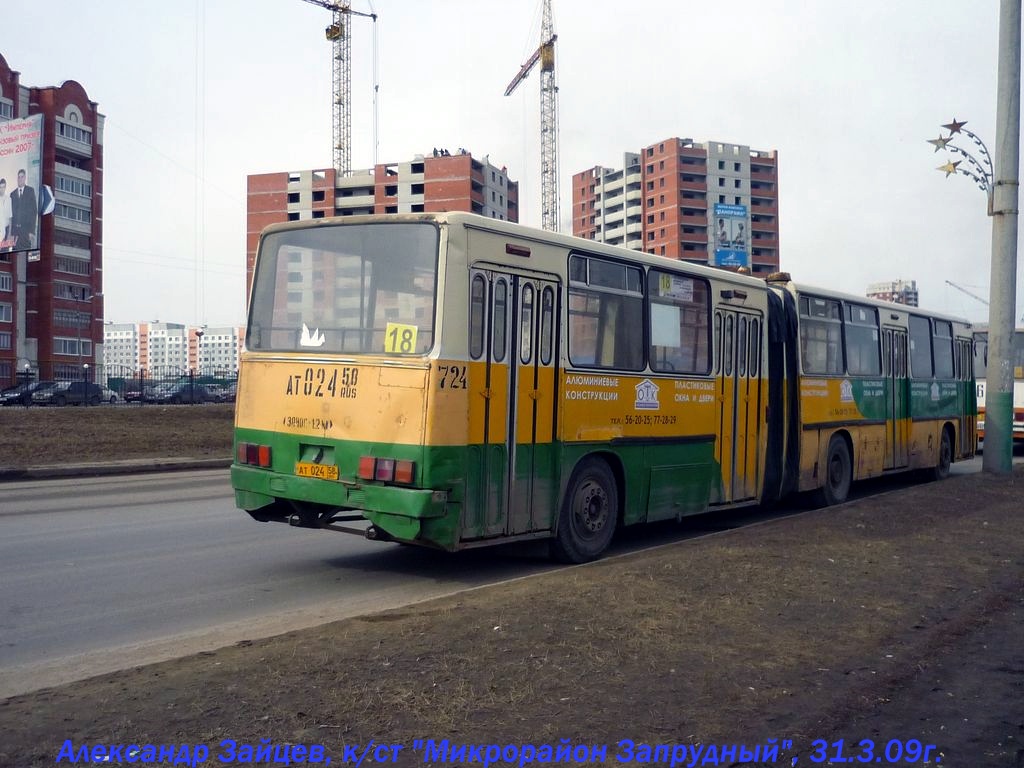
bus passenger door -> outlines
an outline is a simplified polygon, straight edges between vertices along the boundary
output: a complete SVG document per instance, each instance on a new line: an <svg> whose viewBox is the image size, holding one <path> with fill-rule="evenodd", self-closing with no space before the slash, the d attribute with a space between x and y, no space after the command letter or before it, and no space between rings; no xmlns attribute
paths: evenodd
<svg viewBox="0 0 1024 768"><path fill-rule="evenodd" d="M470 383L467 509L462 524L464 538L492 537L504 533L507 513L508 413L509 384L511 377L509 362L510 349L512 286L510 276L479 270L471 270L471 293L470 356L473 361Z"/></svg>
<svg viewBox="0 0 1024 768"><path fill-rule="evenodd" d="M907 377L908 371L908 339L907 330L900 328L883 327L883 373L888 391L886 421L886 456L885 469L894 469L904 467L909 463L909 442L910 434L909 397Z"/></svg>
<svg viewBox="0 0 1024 768"><path fill-rule="evenodd" d="M467 536L474 538L516 534L549 528L553 517L554 481L554 447L555 389L557 380L558 338L556 327L560 297L557 281L491 270L471 271L471 301L486 305L485 320L479 329L471 326L470 353L477 347L484 362L474 386L470 408L471 444L481 443L476 466L470 468L473 505L464 524Z"/></svg>
<svg viewBox="0 0 1024 768"><path fill-rule="evenodd" d="M716 458L721 469L723 502L733 502L756 497L759 477L761 473L759 443L762 403L760 368L760 348L762 332L761 316L738 312L728 308L717 310L716 328L722 328L718 339L720 359L718 383L718 398L720 410L719 438L716 442Z"/></svg>
<svg viewBox="0 0 1024 768"><path fill-rule="evenodd" d="M505 533L512 535L550 528L557 494L554 439L555 427L558 342L557 323L560 295L557 281L521 275L509 275L514 291L512 337L511 379L508 402L508 424L513 425L508 434L508 516Z"/></svg>

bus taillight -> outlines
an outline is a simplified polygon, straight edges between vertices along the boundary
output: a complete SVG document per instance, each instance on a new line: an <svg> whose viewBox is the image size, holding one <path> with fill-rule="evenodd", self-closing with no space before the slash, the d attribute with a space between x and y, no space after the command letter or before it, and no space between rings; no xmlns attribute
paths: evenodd
<svg viewBox="0 0 1024 768"><path fill-rule="evenodd" d="M375 479L379 481L388 482L392 482L394 478L395 460L393 459L381 458L376 461Z"/></svg>
<svg viewBox="0 0 1024 768"><path fill-rule="evenodd" d="M238 463L267 468L271 466L272 453L270 445L261 445L257 444L240 442L237 446L237 453L236 458Z"/></svg>
<svg viewBox="0 0 1024 768"><path fill-rule="evenodd" d="M375 476L375 471L376 461L375 457L369 456L363 456L359 458L358 473L358 478L365 480L372 480Z"/></svg>
<svg viewBox="0 0 1024 768"><path fill-rule="evenodd" d="M398 460L390 458L381 458L369 456L363 456L359 458L358 477L364 480L373 480L390 483L407 484L412 484L415 476L415 462L410 460Z"/></svg>
<svg viewBox="0 0 1024 768"><path fill-rule="evenodd" d="M261 467L267 468L271 466L271 447L267 445L259 445L257 453L258 461L258 465Z"/></svg>
<svg viewBox="0 0 1024 768"><path fill-rule="evenodd" d="M414 479L415 471L415 462L407 460L400 460L395 463L394 482L404 484L412 484Z"/></svg>

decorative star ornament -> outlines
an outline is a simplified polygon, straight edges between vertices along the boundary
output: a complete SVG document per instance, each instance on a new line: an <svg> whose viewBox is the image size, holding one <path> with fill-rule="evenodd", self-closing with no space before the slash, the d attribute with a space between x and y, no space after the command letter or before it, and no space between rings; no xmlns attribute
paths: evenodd
<svg viewBox="0 0 1024 768"><path fill-rule="evenodd" d="M946 177L957 172L957 166L963 161L947 161L947 163L943 165L936 168L936 170L943 171L946 173Z"/></svg>
<svg viewBox="0 0 1024 768"><path fill-rule="evenodd" d="M951 135L955 133L960 133L963 126L966 125L967 121L963 121L957 122L955 116L950 124L946 124L941 127L943 127L950 131Z"/></svg>
<svg viewBox="0 0 1024 768"><path fill-rule="evenodd" d="M935 151L937 152L941 149L945 149L946 145L952 140L952 133L950 136L945 138L940 135L939 138L932 140L926 140L935 146Z"/></svg>

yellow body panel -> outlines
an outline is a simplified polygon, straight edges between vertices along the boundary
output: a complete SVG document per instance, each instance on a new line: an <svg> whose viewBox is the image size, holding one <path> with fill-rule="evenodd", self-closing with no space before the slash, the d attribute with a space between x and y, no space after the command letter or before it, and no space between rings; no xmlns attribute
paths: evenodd
<svg viewBox="0 0 1024 768"><path fill-rule="evenodd" d="M296 362L250 357L246 362L240 382L236 406L236 427L319 437L328 439L422 445L426 440L428 380L430 384L430 404L440 413L452 417L431 420L430 441L439 445L465 445L465 389L441 387L439 365L433 361L418 361L406 365L365 360L357 363L309 361Z"/></svg>
<svg viewBox="0 0 1024 768"><path fill-rule="evenodd" d="M562 372L560 391L562 440L569 442L607 439L611 437L650 438L703 435L714 435L717 424L717 400L714 381L710 379L670 379L633 375Z"/></svg>

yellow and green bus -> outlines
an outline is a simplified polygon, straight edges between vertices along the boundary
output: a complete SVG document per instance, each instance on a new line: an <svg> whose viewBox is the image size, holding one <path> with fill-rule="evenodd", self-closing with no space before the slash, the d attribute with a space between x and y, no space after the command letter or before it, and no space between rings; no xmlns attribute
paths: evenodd
<svg viewBox="0 0 1024 768"><path fill-rule="evenodd" d="M813 492L829 505L844 502L853 481L894 472L925 469L939 478L974 451L976 411L970 326L952 317L795 284L783 273L765 280L462 213L346 217L273 225L261 234L238 386L232 478L237 505L257 520L358 533L367 537L452 550L545 537L560 560L582 562L602 555L618 527L768 502L796 492Z"/></svg>

